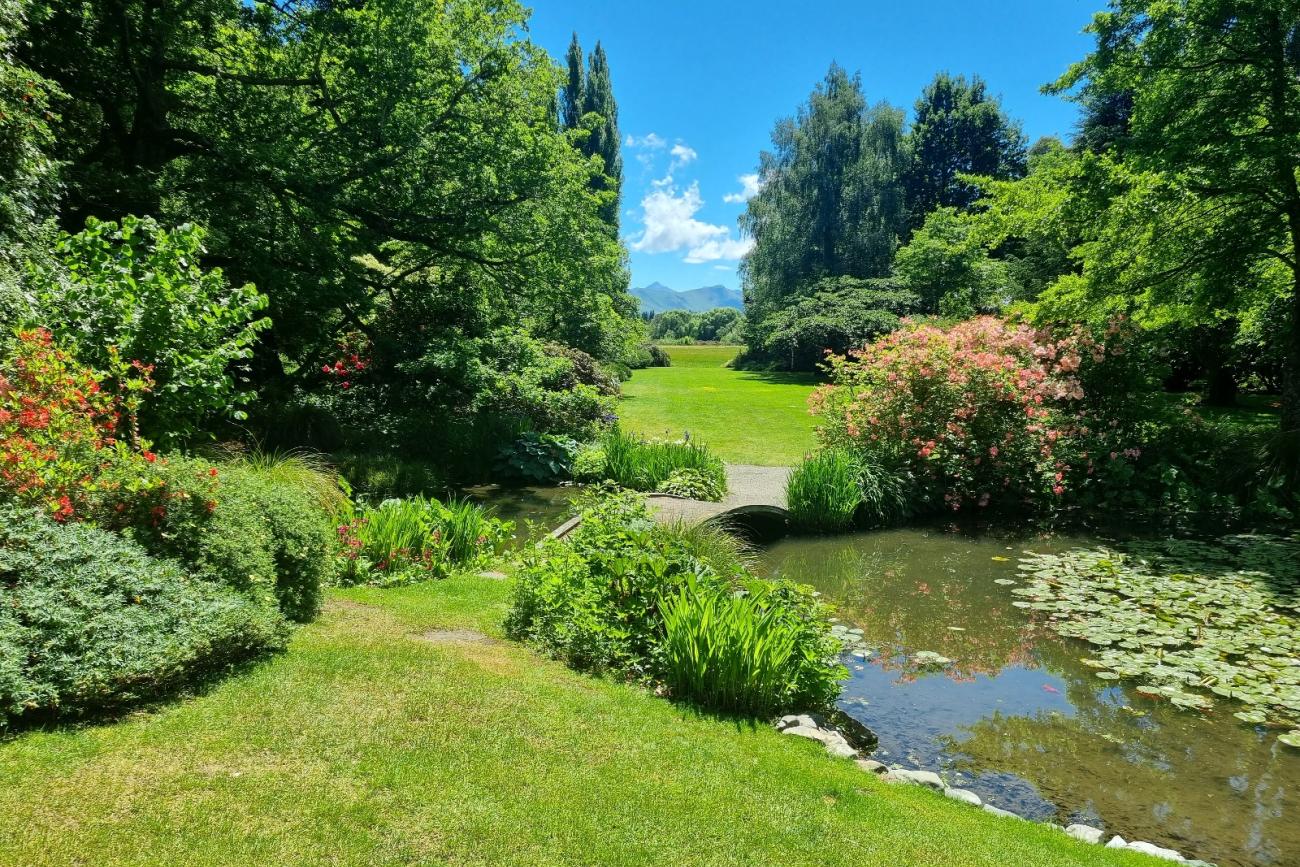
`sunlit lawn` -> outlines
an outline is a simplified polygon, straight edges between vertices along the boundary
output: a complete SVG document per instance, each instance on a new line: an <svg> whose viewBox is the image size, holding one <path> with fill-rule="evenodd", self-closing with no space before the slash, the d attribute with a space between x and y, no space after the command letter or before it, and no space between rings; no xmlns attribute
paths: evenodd
<svg viewBox="0 0 1300 867"><path fill-rule="evenodd" d="M808 414L806 402L816 380L812 375L736 371L724 366L740 349L733 346L665 346L673 362L673 367L637 370L623 388L624 396L619 409L624 429L650 436L680 438L685 432L705 443L728 462L778 466L795 464L815 446L816 419Z"/></svg>
<svg viewBox="0 0 1300 867"><path fill-rule="evenodd" d="M288 652L229 679L202 695L121 721L0 740L0 865L518 864L811 865L1153 865L1139 855L1086 846L1041 825L995 817L917 788L890 787L843 760L832 760L813 742L781 735L771 728L697 716L639 688L582 676L499 637L509 582L464 576L406 589L335 591L321 621L299 630ZM437 642L433 629L473 629L494 636L490 642Z"/></svg>

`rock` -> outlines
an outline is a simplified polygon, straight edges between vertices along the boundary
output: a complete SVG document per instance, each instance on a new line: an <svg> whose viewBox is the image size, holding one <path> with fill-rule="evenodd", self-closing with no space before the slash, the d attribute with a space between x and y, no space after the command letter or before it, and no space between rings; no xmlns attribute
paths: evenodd
<svg viewBox="0 0 1300 867"><path fill-rule="evenodd" d="M825 743L826 738L828 733L817 727L800 724L796 724L782 730L783 734L803 737L819 741Z"/></svg>
<svg viewBox="0 0 1300 867"><path fill-rule="evenodd" d="M1082 824L1073 824L1064 829L1066 834L1088 843L1095 844L1101 843L1104 832L1100 829L1090 826Z"/></svg>
<svg viewBox="0 0 1300 867"><path fill-rule="evenodd" d="M861 769L868 772L880 775L888 773L888 767L881 762L869 759L859 759L854 763Z"/></svg>
<svg viewBox="0 0 1300 867"><path fill-rule="evenodd" d="M796 715L792 714L784 716L778 721L777 728L783 730L795 726L803 726L809 728L818 728L817 723L809 715Z"/></svg>
<svg viewBox="0 0 1300 867"><path fill-rule="evenodd" d="M1021 819L1022 817L1014 813L994 806L986 803L981 806L983 810L997 816L1008 818Z"/></svg>
<svg viewBox="0 0 1300 867"><path fill-rule="evenodd" d="M888 771L879 775L879 779L883 782L888 783L904 783L903 779L897 776L893 773Z"/></svg>
<svg viewBox="0 0 1300 867"><path fill-rule="evenodd" d="M821 727L826 728L834 727L852 747L862 752L870 753L878 744L877 736L872 730L852 716L837 708L831 711L825 720L821 720Z"/></svg>
<svg viewBox="0 0 1300 867"><path fill-rule="evenodd" d="M892 768L890 773L904 782L916 785L920 785L940 791L944 790L945 786L942 780L936 773L929 771L917 771L900 768Z"/></svg>
<svg viewBox="0 0 1300 867"><path fill-rule="evenodd" d="M1143 853L1160 859L1182 863L1186 861L1181 854L1174 850L1157 846L1148 842L1140 841L1129 842L1125 848Z"/></svg>
<svg viewBox="0 0 1300 867"><path fill-rule="evenodd" d="M839 758L856 758L860 753L842 739L838 742L827 743L825 748L828 753L833 756Z"/></svg>
<svg viewBox="0 0 1300 867"><path fill-rule="evenodd" d="M1127 848L1127 843L1121 836L1115 835L1109 841L1106 845L1106 848Z"/></svg>
<svg viewBox="0 0 1300 867"><path fill-rule="evenodd" d="M974 793L968 790L957 788L946 788L943 793L947 797L977 807L981 806L982 802L980 798Z"/></svg>

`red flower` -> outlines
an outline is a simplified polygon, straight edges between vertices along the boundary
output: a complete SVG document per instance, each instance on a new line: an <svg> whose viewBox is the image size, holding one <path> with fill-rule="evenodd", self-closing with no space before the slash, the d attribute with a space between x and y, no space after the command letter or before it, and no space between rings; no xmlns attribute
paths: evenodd
<svg viewBox="0 0 1300 867"><path fill-rule="evenodd" d="M156 462L157 458L157 455L151 451L145 450L142 454L142 456L147 462L152 463Z"/></svg>

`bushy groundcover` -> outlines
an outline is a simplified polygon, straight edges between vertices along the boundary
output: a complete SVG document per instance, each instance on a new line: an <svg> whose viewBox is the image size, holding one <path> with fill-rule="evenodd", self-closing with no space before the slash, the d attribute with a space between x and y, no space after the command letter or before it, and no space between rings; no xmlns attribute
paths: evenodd
<svg viewBox="0 0 1300 867"><path fill-rule="evenodd" d="M34 511L12 506L0 508L0 728L22 715L109 708L154 695L272 649L284 647L288 626L278 611L217 583L187 576L174 562L151 558L141 547L119 536L80 523L61 524Z"/></svg>

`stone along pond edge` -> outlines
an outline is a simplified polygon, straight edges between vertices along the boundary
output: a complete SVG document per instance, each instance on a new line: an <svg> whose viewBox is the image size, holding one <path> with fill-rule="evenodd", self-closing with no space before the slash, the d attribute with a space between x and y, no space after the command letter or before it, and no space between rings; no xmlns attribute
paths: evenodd
<svg viewBox="0 0 1300 867"><path fill-rule="evenodd" d="M851 759L861 769L888 783L921 786L935 791L951 799L998 816L1019 821L1032 821L1014 813L983 802L979 796L969 790L947 786L937 772L907 769L900 766L891 766L863 756L860 749L862 737L854 735L854 744L846 734L822 716L813 714L790 714L780 718L774 726L783 734L807 738L821 743L829 755L841 759ZM1127 849L1172 862L1201 867L1214 867L1207 862L1188 858L1175 850L1143 841L1128 841L1120 835L1113 835L1107 840L1103 829L1081 824L1063 826L1048 822L1037 823L1053 828L1082 841L1111 848Z"/></svg>

